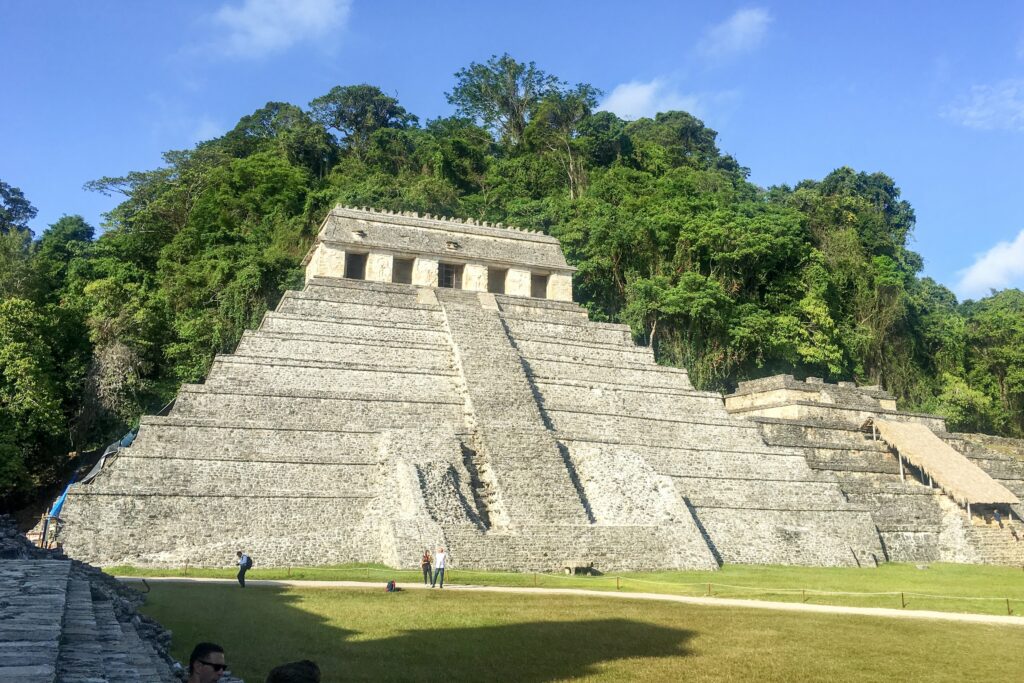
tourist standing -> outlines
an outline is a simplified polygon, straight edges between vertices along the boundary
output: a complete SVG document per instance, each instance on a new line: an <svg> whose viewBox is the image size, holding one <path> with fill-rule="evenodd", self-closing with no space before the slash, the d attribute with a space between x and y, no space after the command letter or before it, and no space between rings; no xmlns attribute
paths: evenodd
<svg viewBox="0 0 1024 683"><path fill-rule="evenodd" d="M189 677L186 683L215 683L221 679L226 668L224 649L219 645L208 642L201 642L194 647L189 659L188 669Z"/></svg>
<svg viewBox="0 0 1024 683"><path fill-rule="evenodd" d="M237 553L239 570L237 575L237 579L242 589L245 588L245 574L252 566L252 558L240 550Z"/></svg>
<svg viewBox="0 0 1024 683"><path fill-rule="evenodd" d="M435 559L435 567L433 577L431 581L431 587L433 588L438 582L441 589L443 590L444 576L447 560L447 554L443 547L439 547L434 559Z"/></svg>
<svg viewBox="0 0 1024 683"><path fill-rule="evenodd" d="M429 549L425 550L421 560L421 567L423 574L424 584L425 586L430 583L432 575L432 560Z"/></svg>

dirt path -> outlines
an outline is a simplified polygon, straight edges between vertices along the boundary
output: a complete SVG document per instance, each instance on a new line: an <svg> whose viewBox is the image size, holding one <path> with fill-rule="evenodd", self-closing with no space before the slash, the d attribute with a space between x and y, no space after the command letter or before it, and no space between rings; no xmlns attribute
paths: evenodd
<svg viewBox="0 0 1024 683"><path fill-rule="evenodd" d="M854 607L708 597L696 597L654 593L595 591L582 589L485 586L451 584L443 590L459 592L498 592L545 595L555 594L597 598L662 601L704 606L864 616L890 618L935 620L996 625L1024 626L1024 617L959 613L918 610L900 610L884 608ZM255 586L272 586L314 588L366 588L383 590L384 581L336 581L247 579L247 584ZM235 584L235 579L192 578L182 577L145 577L146 582L185 583L214 583ZM417 583L402 583L402 590L423 590L428 588ZM142 582L142 577L117 577L124 582Z"/></svg>

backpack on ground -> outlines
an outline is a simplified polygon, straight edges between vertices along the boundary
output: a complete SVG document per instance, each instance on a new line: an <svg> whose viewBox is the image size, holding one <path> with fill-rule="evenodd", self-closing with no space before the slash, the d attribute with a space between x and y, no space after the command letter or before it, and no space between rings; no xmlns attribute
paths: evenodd
<svg viewBox="0 0 1024 683"><path fill-rule="evenodd" d="M400 589L398 589L394 580L389 580L386 585L386 592L396 592Z"/></svg>

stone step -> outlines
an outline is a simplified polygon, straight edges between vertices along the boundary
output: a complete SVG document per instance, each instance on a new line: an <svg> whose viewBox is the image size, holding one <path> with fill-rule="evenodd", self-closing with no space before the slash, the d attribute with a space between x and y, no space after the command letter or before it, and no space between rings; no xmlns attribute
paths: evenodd
<svg viewBox="0 0 1024 683"><path fill-rule="evenodd" d="M427 344L434 345L446 342L445 331L432 325L420 325L389 323L386 319L362 320L345 320L307 315L290 314L281 312L266 313L258 331L264 332L306 335L341 338L369 343L377 341L395 344Z"/></svg>
<svg viewBox="0 0 1024 683"><path fill-rule="evenodd" d="M33 683L52 683L56 681L60 649L60 636L66 604L71 562L67 561L0 560L0 634L0 680Z"/></svg>
<svg viewBox="0 0 1024 683"><path fill-rule="evenodd" d="M781 481L792 480L815 480L815 474L806 465L803 457L798 454L782 454L764 450L757 452L719 450L715 444L698 445L692 448L674 448L636 444L615 444L577 439L565 439L563 434L558 434L558 439L565 444L574 460L597 456L616 458L635 455L647 462L660 474L671 476L681 476L699 473L712 478L744 477L748 478L765 477Z"/></svg>
<svg viewBox="0 0 1024 683"><path fill-rule="evenodd" d="M228 423L208 424L199 421L166 417L148 417L143 419L137 439L130 449L124 449L117 457L154 458L176 458L254 461L331 463L360 462L372 462L380 458L380 431L331 431L252 428Z"/></svg>
<svg viewBox="0 0 1024 683"><path fill-rule="evenodd" d="M758 479L714 478L698 475L672 477L677 490L696 507L743 508L808 511L819 510L825 511L854 509L865 510L864 506L848 503L842 492L835 483L812 481Z"/></svg>
<svg viewBox="0 0 1024 683"><path fill-rule="evenodd" d="M751 429L742 422L733 423L711 419L673 420L644 418L631 415L609 415L589 412L548 409L544 412L553 429L560 433L564 432L597 441L602 437L622 441L628 441L651 445L684 446L692 447L697 444L720 444L732 450L767 450L756 429Z"/></svg>
<svg viewBox="0 0 1024 683"><path fill-rule="evenodd" d="M331 277L318 277L309 278L305 286L328 287L343 291L356 292L373 292L394 294L400 296L405 295L415 297L419 287L406 284L373 281Z"/></svg>
<svg viewBox="0 0 1024 683"><path fill-rule="evenodd" d="M547 337L573 342L609 344L630 348L634 347L629 327L622 325L603 325L595 323L575 324L564 324L503 315L502 320L513 339L533 337Z"/></svg>
<svg viewBox="0 0 1024 683"><path fill-rule="evenodd" d="M259 332L245 332L235 351L235 356L268 357L303 362L343 363L393 368L450 369L452 361L450 349L439 345L404 343L393 343L387 344L318 335Z"/></svg>
<svg viewBox="0 0 1024 683"><path fill-rule="evenodd" d="M646 347L627 347L554 340L541 340L521 338L514 338L515 346L525 358L560 358L571 361L600 364L612 367L653 366L655 362L651 350Z"/></svg>
<svg viewBox="0 0 1024 683"><path fill-rule="evenodd" d="M510 296L498 294L494 297L504 315L519 312L530 315L541 312L552 314L564 314L577 319L582 318L585 322L588 318L588 314L585 308L574 302L568 302Z"/></svg>
<svg viewBox="0 0 1024 683"><path fill-rule="evenodd" d="M875 525L869 513L856 510L813 511L719 508L694 506L694 511L725 562L741 564L778 564L812 566L862 566L883 560L884 555Z"/></svg>
<svg viewBox="0 0 1024 683"><path fill-rule="evenodd" d="M205 383L207 387L235 388L301 396L348 397L372 400L384 394L395 400L412 400L442 396L453 396L457 389L454 381L456 376L452 368L369 368L365 366L346 367L336 364L301 364L264 358L218 357Z"/></svg>
<svg viewBox="0 0 1024 683"><path fill-rule="evenodd" d="M252 427L329 429L363 431L379 431L397 424L440 424L457 426L462 424L464 401L453 398L437 397L431 400L412 400L401 397L336 397L307 397L290 394L271 394L254 392L221 391L215 388L183 386L170 416L182 418L204 418L245 424Z"/></svg>
<svg viewBox="0 0 1024 683"><path fill-rule="evenodd" d="M62 630L60 653L58 661L58 676L60 681L68 683L85 683L91 681L104 680L105 669L101 645L99 639L90 585L86 580L72 578L68 585L67 599Z"/></svg>
<svg viewBox="0 0 1024 683"><path fill-rule="evenodd" d="M312 316L331 319L362 321L392 321L397 323L412 324L430 328L440 324L441 320L438 312L425 306L403 307L327 301L288 291L282 299L277 309L278 312Z"/></svg>
<svg viewBox="0 0 1024 683"><path fill-rule="evenodd" d="M638 570L669 566L678 569L717 569L718 565L695 525L656 526L564 525L531 525L518 526L515 530L502 533L483 533L471 527L445 527L445 534L454 570L469 568L521 571L560 571L567 561L592 562L602 572Z"/></svg>
<svg viewBox="0 0 1024 683"><path fill-rule="evenodd" d="M684 391L695 391L686 372L679 369L656 365L643 366L615 367L604 364L572 361L557 357L533 357L526 360L528 372L531 378L541 381L548 380L568 380L600 382L614 385L637 386Z"/></svg>
<svg viewBox="0 0 1024 683"><path fill-rule="evenodd" d="M206 459L189 459L187 451L183 457L140 458L123 455L119 457L117 467L109 467L101 474L105 491L130 490L139 495L169 493L201 497L221 494L224 490L226 476L232 476L230 493L239 497L264 495L272 497L348 498L352 496L361 497L376 495L381 463L381 456L370 461L360 462L351 460L332 463L247 462Z"/></svg>
<svg viewBox="0 0 1024 683"><path fill-rule="evenodd" d="M725 411L719 396L686 390L651 389L619 384L614 385L589 382L532 378L533 385L540 394L543 404L553 408L589 405L599 412L610 413L620 412L626 409L637 414L664 415L679 417L686 415L699 415L736 423Z"/></svg>
<svg viewBox="0 0 1024 683"><path fill-rule="evenodd" d="M258 567L335 564L380 561L381 534L379 513L380 497L237 496L228 487L217 495L194 496L143 492L130 495L106 490L101 477L88 485L73 489L65 502L64 529L71 529L64 546L67 552L88 561L109 565L126 564L139 566L180 567L187 562L192 566L231 567L238 549L250 551ZM102 536L102 543L95 542L96 535L109 528L117 528L118 534ZM174 518L173 526L158 522Z"/></svg>
<svg viewBox="0 0 1024 683"><path fill-rule="evenodd" d="M385 289L380 287L366 286L351 286L352 281L370 284L365 281L357 281L341 279L316 278L307 282L301 293L307 296L324 300L353 302L380 305L397 305L407 307L417 307L417 288L406 285L402 285Z"/></svg>

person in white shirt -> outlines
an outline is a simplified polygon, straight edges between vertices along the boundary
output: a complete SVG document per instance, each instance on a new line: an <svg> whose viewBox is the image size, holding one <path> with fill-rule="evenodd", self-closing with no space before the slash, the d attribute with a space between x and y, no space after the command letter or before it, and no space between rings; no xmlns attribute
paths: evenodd
<svg viewBox="0 0 1024 683"><path fill-rule="evenodd" d="M438 550L435 556L434 573L431 583L432 589L439 580L440 589L443 589L444 577L445 569L447 561L447 554L443 547L438 547Z"/></svg>
<svg viewBox="0 0 1024 683"><path fill-rule="evenodd" d="M246 554L239 550L237 554L238 559L236 563L239 567L239 571L237 575L237 579L242 589L245 588L245 573L251 568L252 564L250 557Z"/></svg>

